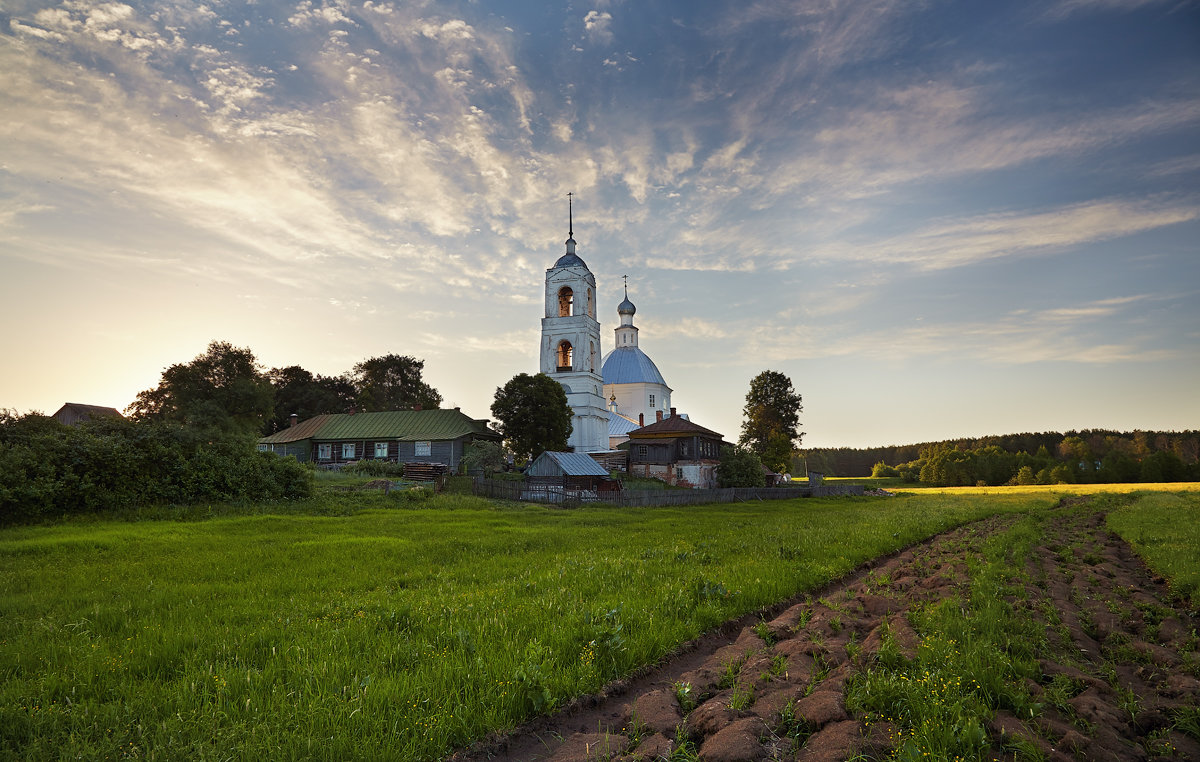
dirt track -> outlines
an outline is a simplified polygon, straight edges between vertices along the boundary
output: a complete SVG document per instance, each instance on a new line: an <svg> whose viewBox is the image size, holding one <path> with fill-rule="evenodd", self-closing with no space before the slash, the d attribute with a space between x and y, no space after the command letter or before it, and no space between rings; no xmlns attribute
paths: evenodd
<svg viewBox="0 0 1200 762"><path fill-rule="evenodd" d="M553 717L539 718L511 736L489 739L453 756L453 762L512 761L656 760L672 757L705 761L887 759L891 753L894 728L885 723L868 724L846 712L846 678L870 662L880 648L880 625L885 623L907 657L913 656L921 639L906 617L910 607L964 592L968 581L964 554L975 553L986 536L1010 523L1011 518L995 518L960 528L876 563L813 596L777 607L764 632L757 616L744 618L694 642L679 655L637 678L610 686L602 695L582 699ZM993 759L1014 760L1013 738L1024 738L1048 760L1200 760L1200 741L1172 726L1178 709L1200 703L1200 658L1196 634L1200 617L1176 606L1162 580L1155 579L1125 543L1107 531L1100 513L1064 509L1054 517L1026 566L1029 582L1020 608L1046 625L1052 647L1062 660L1041 659L1042 679L1027 686L1035 700L1044 699L1042 713L1029 721L999 711L987 729ZM675 686L688 683L696 706L681 707ZM742 664L732 684L726 667ZM1045 621L1045 611L1058 611L1057 621ZM681 755L681 742L696 754ZM1043 695L1052 684L1056 695Z"/></svg>

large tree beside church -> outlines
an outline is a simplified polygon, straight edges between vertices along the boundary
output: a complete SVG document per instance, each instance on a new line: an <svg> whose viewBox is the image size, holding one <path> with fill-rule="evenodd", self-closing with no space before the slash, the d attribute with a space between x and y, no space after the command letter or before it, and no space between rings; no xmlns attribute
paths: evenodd
<svg viewBox="0 0 1200 762"><path fill-rule="evenodd" d="M790 378L780 372L767 370L752 379L743 411L745 418L739 443L754 452L766 466L778 472L788 471L794 449L800 445L803 434L799 430L799 414L802 410L801 397L794 389Z"/></svg>
<svg viewBox="0 0 1200 762"><path fill-rule="evenodd" d="M499 422L498 428L514 453L535 458L545 451L566 451L572 428L572 412L563 386L543 373L532 375L521 373L496 390L491 412Z"/></svg>

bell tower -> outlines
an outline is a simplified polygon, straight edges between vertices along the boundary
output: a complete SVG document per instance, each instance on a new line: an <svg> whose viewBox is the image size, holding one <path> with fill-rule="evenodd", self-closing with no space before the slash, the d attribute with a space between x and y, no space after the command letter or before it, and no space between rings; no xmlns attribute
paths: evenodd
<svg viewBox="0 0 1200 762"><path fill-rule="evenodd" d="M595 452L608 450L608 416L602 395L600 327L596 317L597 296L594 276L576 252L576 242L573 237L573 196L569 193L569 230L565 253L546 271L544 316L541 322L540 371L555 379L564 387L573 415L569 444L575 452Z"/></svg>

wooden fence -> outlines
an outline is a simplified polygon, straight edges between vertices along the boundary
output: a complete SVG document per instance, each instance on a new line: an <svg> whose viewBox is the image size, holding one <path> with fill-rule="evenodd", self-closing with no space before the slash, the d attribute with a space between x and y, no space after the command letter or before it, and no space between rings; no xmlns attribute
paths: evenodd
<svg viewBox="0 0 1200 762"><path fill-rule="evenodd" d="M797 487L701 489L627 490L599 493L593 491L574 489L558 484L534 483L476 478L473 482L473 494L491 498L571 505L586 502L602 502L606 504L625 507L676 506L715 503L725 503L812 497L812 490L809 486Z"/></svg>

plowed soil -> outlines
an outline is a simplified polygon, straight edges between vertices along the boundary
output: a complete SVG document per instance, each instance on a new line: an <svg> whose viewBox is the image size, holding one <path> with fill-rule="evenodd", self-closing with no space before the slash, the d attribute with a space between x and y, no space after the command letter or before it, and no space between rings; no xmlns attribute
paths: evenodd
<svg viewBox="0 0 1200 762"><path fill-rule="evenodd" d="M685 646L673 657L634 678L608 686L600 695L585 697L553 716L540 718L508 736L490 738L451 757L454 762L511 761L657 760L675 757L705 761L889 759L893 752L894 727L847 712L845 682L878 652L883 623L910 659L921 641L907 614L912 608L952 595L964 596L968 584L966 554L976 553L986 537L1013 522L1013 517L998 517L966 526L870 564L829 588L727 625ZM1177 727L1178 710L1200 703L1200 659L1196 652L1200 617L1171 596L1163 580L1155 577L1124 541L1106 530L1102 513L1063 509L1052 518L1025 570L1029 581L1021 610L1045 624L1054 654L1039 661L1043 678L1027 685L1036 701L1053 683L1058 701L1045 701L1038 716L1023 719L998 711L987 729L991 760L1029 759L1032 747L1046 760L1200 760L1200 741ZM696 705L681 707L675 686L687 682ZM742 663L735 685L729 686L727 664ZM1025 739L1026 752L1019 758L1014 739ZM1045 621L1045 611L1058 611L1058 621ZM795 733L797 717L803 720L804 734Z"/></svg>

